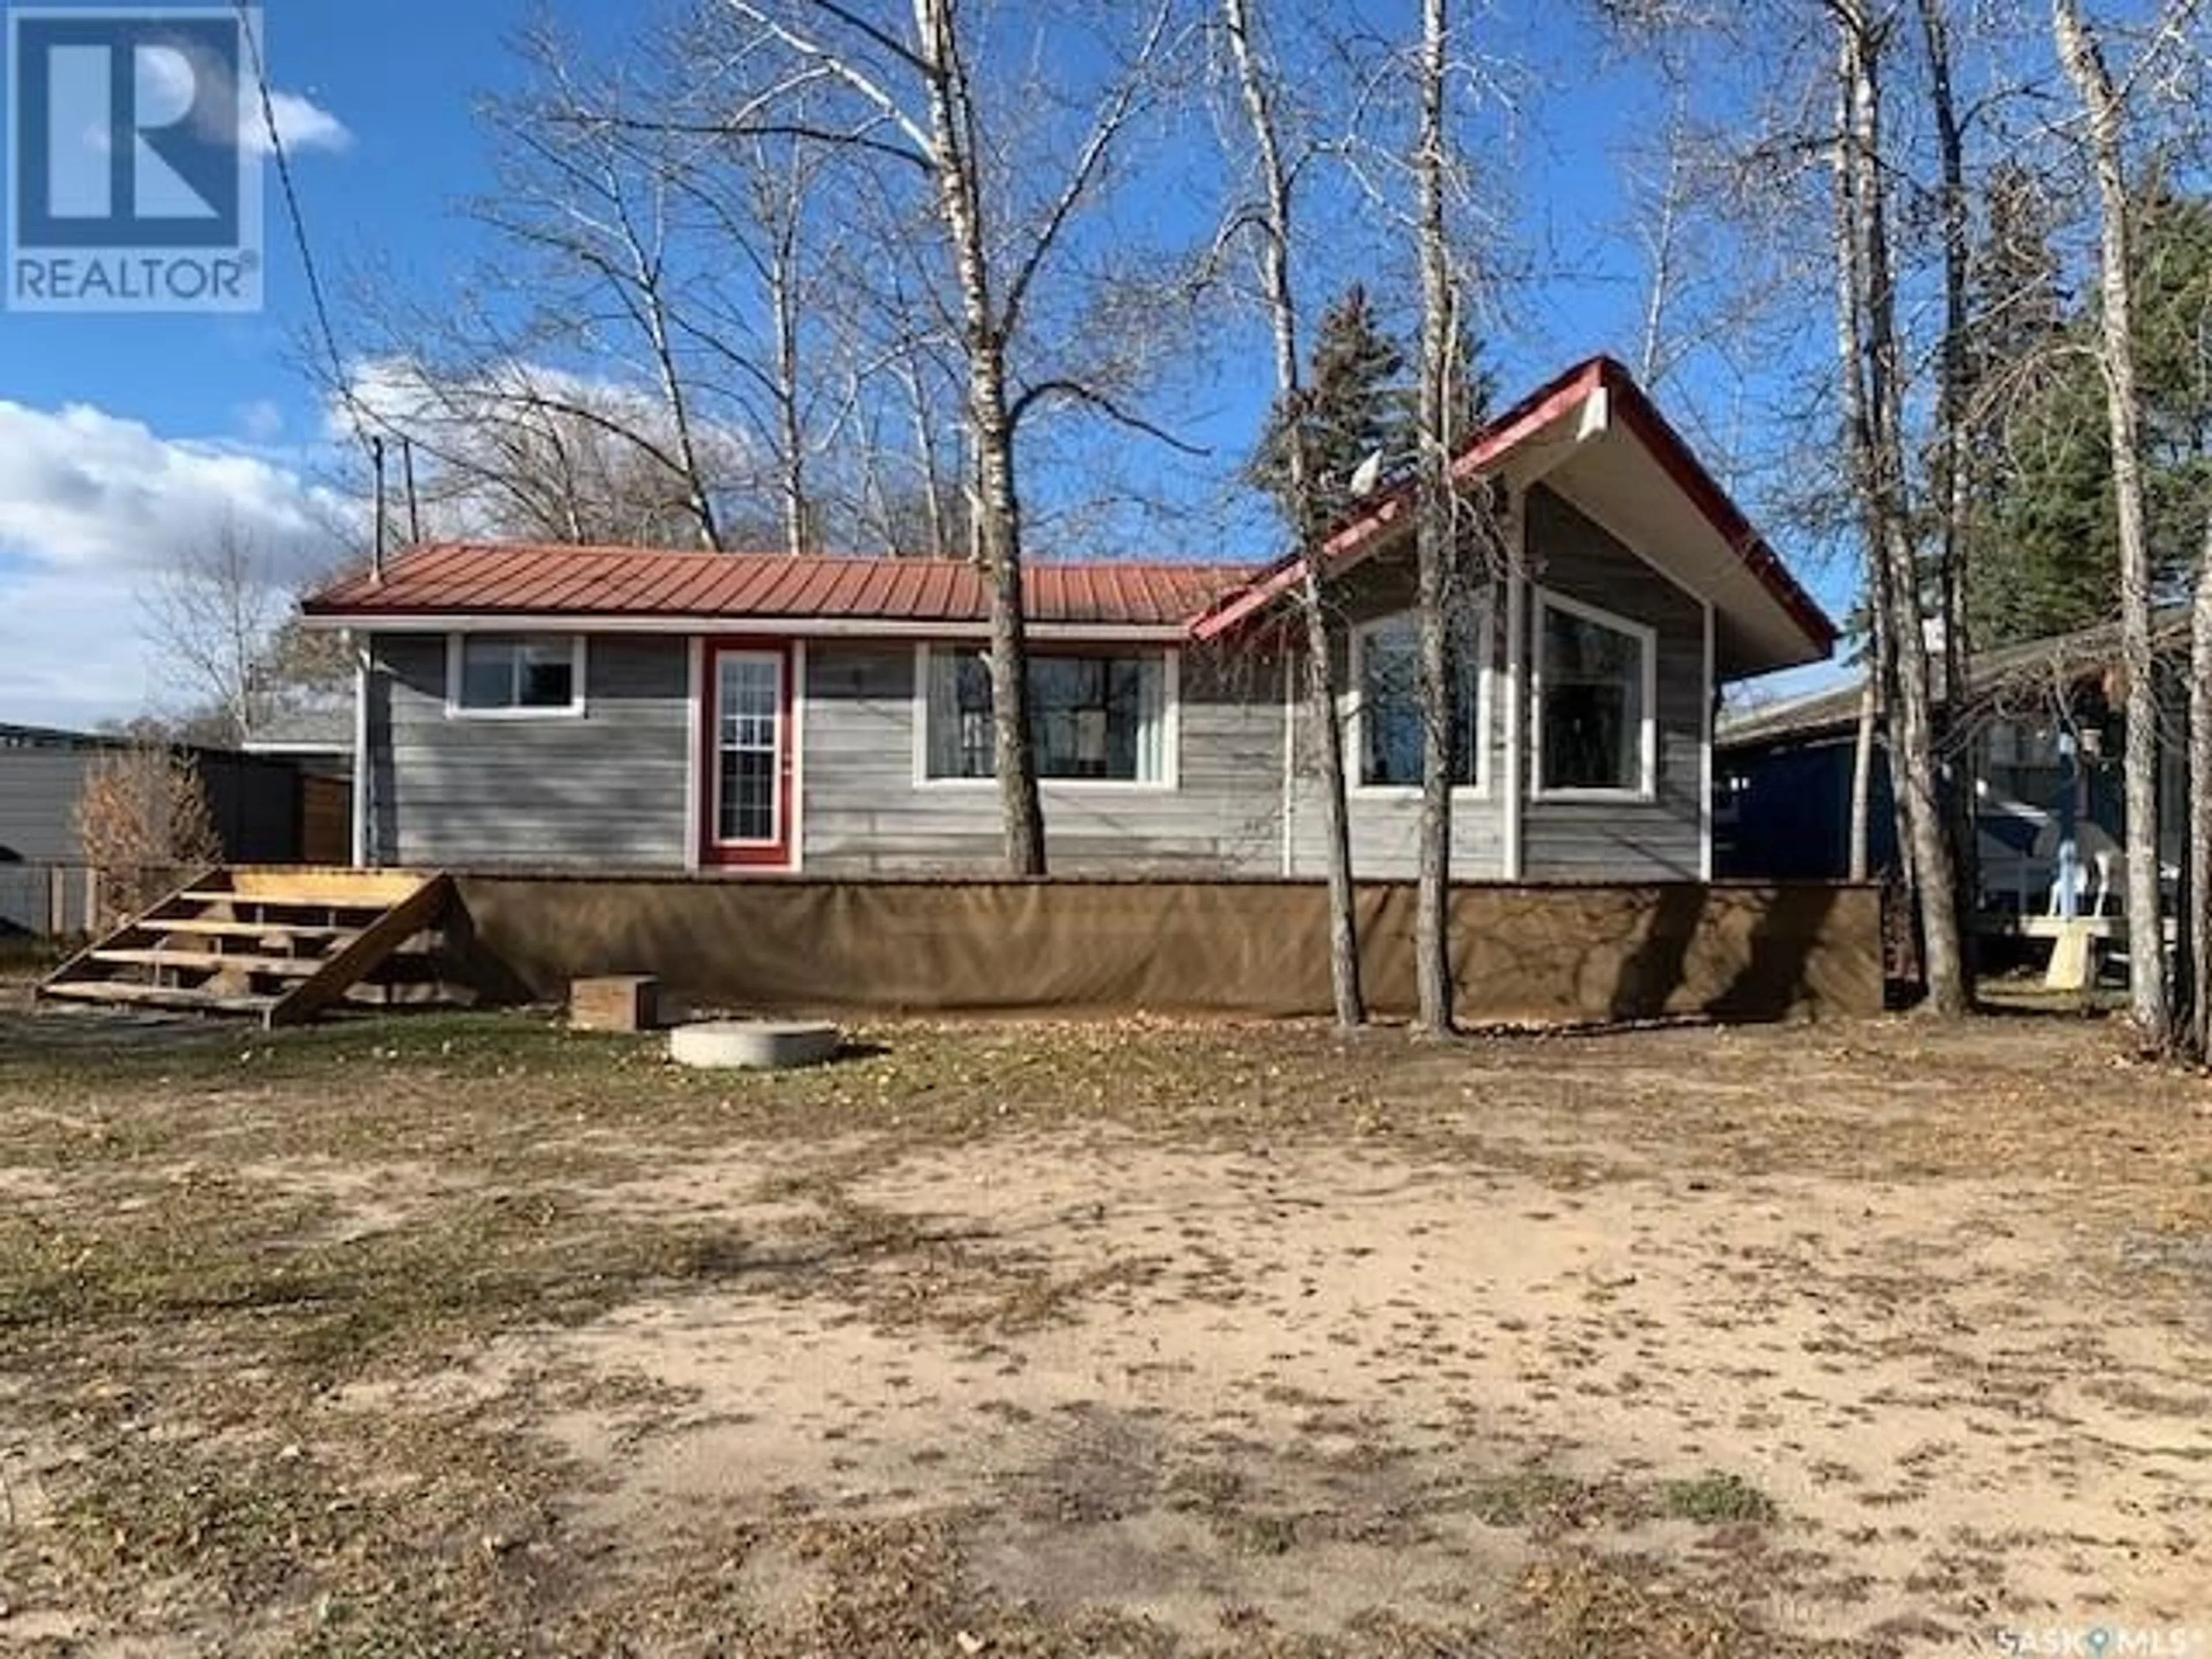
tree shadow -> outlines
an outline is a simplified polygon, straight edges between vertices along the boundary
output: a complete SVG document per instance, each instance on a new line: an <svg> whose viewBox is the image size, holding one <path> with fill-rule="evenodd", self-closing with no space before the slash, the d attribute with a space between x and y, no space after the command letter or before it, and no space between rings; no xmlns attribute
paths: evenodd
<svg viewBox="0 0 2212 1659"><path fill-rule="evenodd" d="M1751 927L1745 962L1730 983L1707 1004L1707 1010L1717 1019L1747 1022L1783 1020L1816 1001L1808 973L1814 948L1827 934L1845 889L1832 885L1793 885L1769 890Z"/></svg>
<svg viewBox="0 0 2212 1659"><path fill-rule="evenodd" d="M1686 965L1708 902L1709 890L1700 884L1674 884L1661 888L1641 939L1621 961L1607 1006L1607 1023L1616 1024L1656 1019L1668 1014L1673 999L1684 982Z"/></svg>

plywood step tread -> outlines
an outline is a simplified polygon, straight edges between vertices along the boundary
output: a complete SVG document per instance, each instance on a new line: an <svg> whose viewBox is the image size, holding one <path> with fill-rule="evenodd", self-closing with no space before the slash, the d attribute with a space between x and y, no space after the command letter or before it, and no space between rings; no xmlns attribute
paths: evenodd
<svg viewBox="0 0 2212 1659"><path fill-rule="evenodd" d="M240 908L305 909L358 915L365 917L380 915L392 908L390 901L364 896L337 896L309 893L283 894L264 892L243 893L225 890L191 890L177 896L179 902L208 905L225 905Z"/></svg>
<svg viewBox="0 0 2212 1659"><path fill-rule="evenodd" d="M155 916L144 920L135 931L153 934L170 934L256 939L333 939L361 931L352 924L322 924L197 917L170 918Z"/></svg>
<svg viewBox="0 0 2212 1659"><path fill-rule="evenodd" d="M42 988L40 996L51 1000L166 1008L188 1012L265 1015L279 999L270 995L221 994L175 987L115 981L88 981L49 985Z"/></svg>
<svg viewBox="0 0 2212 1659"><path fill-rule="evenodd" d="M100 948L91 952L91 961L106 963L193 970L222 970L255 973L303 978L313 975L324 964L319 957L290 957L246 952L226 952L156 948Z"/></svg>

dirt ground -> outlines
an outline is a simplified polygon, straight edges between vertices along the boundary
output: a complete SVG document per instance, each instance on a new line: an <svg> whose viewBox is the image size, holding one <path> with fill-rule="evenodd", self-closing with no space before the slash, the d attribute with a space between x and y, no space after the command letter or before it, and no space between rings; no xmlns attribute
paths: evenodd
<svg viewBox="0 0 2212 1659"><path fill-rule="evenodd" d="M774 1078L706 1079L668 1068L650 1041L579 1037L525 1017L422 1017L294 1034L0 1013L0 1653L991 1655L1762 1656L2015 1652L2212 1654L2212 1084L2128 1063L2106 1026L2052 1018L1412 1042L1402 1033L1165 1024L884 1026L836 1066Z"/></svg>

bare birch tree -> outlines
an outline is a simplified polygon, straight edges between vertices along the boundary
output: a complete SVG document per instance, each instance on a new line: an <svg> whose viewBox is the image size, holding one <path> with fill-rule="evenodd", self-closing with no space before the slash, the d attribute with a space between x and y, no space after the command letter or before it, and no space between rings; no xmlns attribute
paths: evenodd
<svg viewBox="0 0 2212 1659"><path fill-rule="evenodd" d="M1453 788L1455 771L1456 677L1454 669L1455 553L1459 541L1458 504L1452 481L1454 348L1461 331L1445 212L1449 165L1445 126L1449 20L1447 0L1424 0L1416 79L1419 111L1414 161L1418 199L1416 232L1422 295L1416 543L1423 753L1414 945L1419 1024L1433 1033L1449 1033L1455 1024L1449 926Z"/></svg>
<svg viewBox="0 0 2212 1659"><path fill-rule="evenodd" d="M1904 440L1905 386L1884 140L1886 56L1891 22L1863 0L1832 0L1846 122L1842 137L1849 213L1838 255L1850 272L1841 342L1864 387L1848 444L1875 600L1885 619L1894 696L1891 725L1891 769L1922 936L1927 1012L1947 1018L1962 1015L1970 1006L1955 896L1955 871L1945 824L1933 714L1929 662Z"/></svg>
<svg viewBox="0 0 2212 1659"><path fill-rule="evenodd" d="M1325 600L1318 558L1325 528L1307 422L1299 417L1304 396L1297 304L1291 275L1295 220L1294 170L1285 158L1277 106L1279 78L1254 41L1249 0L1221 0L1222 19L1263 191L1263 204L1255 217L1263 295L1270 321L1279 398L1291 416L1286 428L1285 463L1290 477L1301 573L1299 602L1304 626L1306 703L1317 758L1329 894L1330 962L1335 1013L1340 1026L1349 1029L1364 1021L1344 750L1334 662L1335 633Z"/></svg>
<svg viewBox="0 0 2212 1659"><path fill-rule="evenodd" d="M757 33L775 78L726 124L730 135L815 135L916 169L935 205L957 294L966 384L965 422L973 447L981 561L988 585L995 763L1007 867L1016 875L1044 875L1048 860L1028 703L1023 498L1015 446L1024 416L1043 401L1070 398L1127 420L1109 398L1079 380L1059 376L1017 386L1010 358L1030 324L1036 286L1070 240L1071 228L1104 185L1117 147L1140 112L1164 56L1173 9L1164 3L1150 9L1058 169L1043 154L1024 157L1025 167L1057 179L1034 217L1023 222L987 149L998 124L1020 113L992 108L977 71L978 28L962 0L913 0L911 33L872 20L836 0L723 0L727 10ZM825 109L814 100L826 86L838 88L848 108Z"/></svg>
<svg viewBox="0 0 2212 1659"><path fill-rule="evenodd" d="M587 332L607 323L621 324L625 343L647 363L658 402L658 441L640 441L657 463L680 482L695 542L711 549L725 545L696 410L694 378L679 362L684 347L702 329L679 294L678 214L684 193L697 194L700 139L668 136L655 144L641 143L636 130L621 118L619 99L580 85L563 42L542 32L527 45L528 64L538 84L526 99L489 108L500 161L500 190L474 204L474 215L513 245L534 251L564 292L568 302L552 313L557 329Z"/></svg>
<svg viewBox="0 0 2212 1659"><path fill-rule="evenodd" d="M142 630L177 688L207 716L205 737L226 745L243 742L261 728L270 703L267 656L280 627L293 609L292 596L279 577L269 547L234 519L228 519L204 538L181 545L149 580L142 595Z"/></svg>
<svg viewBox="0 0 2212 1659"><path fill-rule="evenodd" d="M2100 319L2119 548L2121 657L2125 679L2124 828L2131 1006L2139 1042L2153 1052L2168 1049L2172 1037L2164 958L2157 813L2159 714L2154 635L2154 568L2149 544L2132 291L2133 231L2124 149L2126 112L2098 36L2075 0L2052 0L2052 26L2058 57L2081 105L2100 206Z"/></svg>

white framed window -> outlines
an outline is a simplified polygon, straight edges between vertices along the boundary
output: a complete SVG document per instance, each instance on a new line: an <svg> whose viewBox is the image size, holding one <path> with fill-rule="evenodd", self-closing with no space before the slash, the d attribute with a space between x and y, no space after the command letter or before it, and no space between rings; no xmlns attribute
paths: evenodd
<svg viewBox="0 0 2212 1659"><path fill-rule="evenodd" d="M787 666L783 653L729 650L718 653L715 662L714 841L719 847L777 847L783 843L784 683Z"/></svg>
<svg viewBox="0 0 2212 1659"><path fill-rule="evenodd" d="M585 640L581 635L455 634L447 637L447 711L449 716L472 718L533 718L580 715L584 712Z"/></svg>
<svg viewBox="0 0 2212 1659"><path fill-rule="evenodd" d="M1353 714L1351 732L1356 787L1372 792L1419 790L1423 781L1423 720L1419 681L1419 622L1418 614L1407 611L1359 625L1352 634ZM1480 600L1460 608L1454 618L1452 771L1454 788L1481 793L1490 787L1490 608Z"/></svg>
<svg viewBox="0 0 2212 1659"><path fill-rule="evenodd" d="M1536 758L1535 793L1538 797L1649 799L1655 794L1656 752L1656 636L1651 627L1540 589L1537 595L1534 710Z"/></svg>
<svg viewBox="0 0 2212 1659"><path fill-rule="evenodd" d="M1038 778L1042 781L1103 787L1174 788L1177 771L1178 659L1172 651L1118 648L1077 653L1030 652L1028 660L1030 718ZM988 650L983 646L923 645L917 647L916 781L919 785L986 782L995 779L994 719Z"/></svg>

